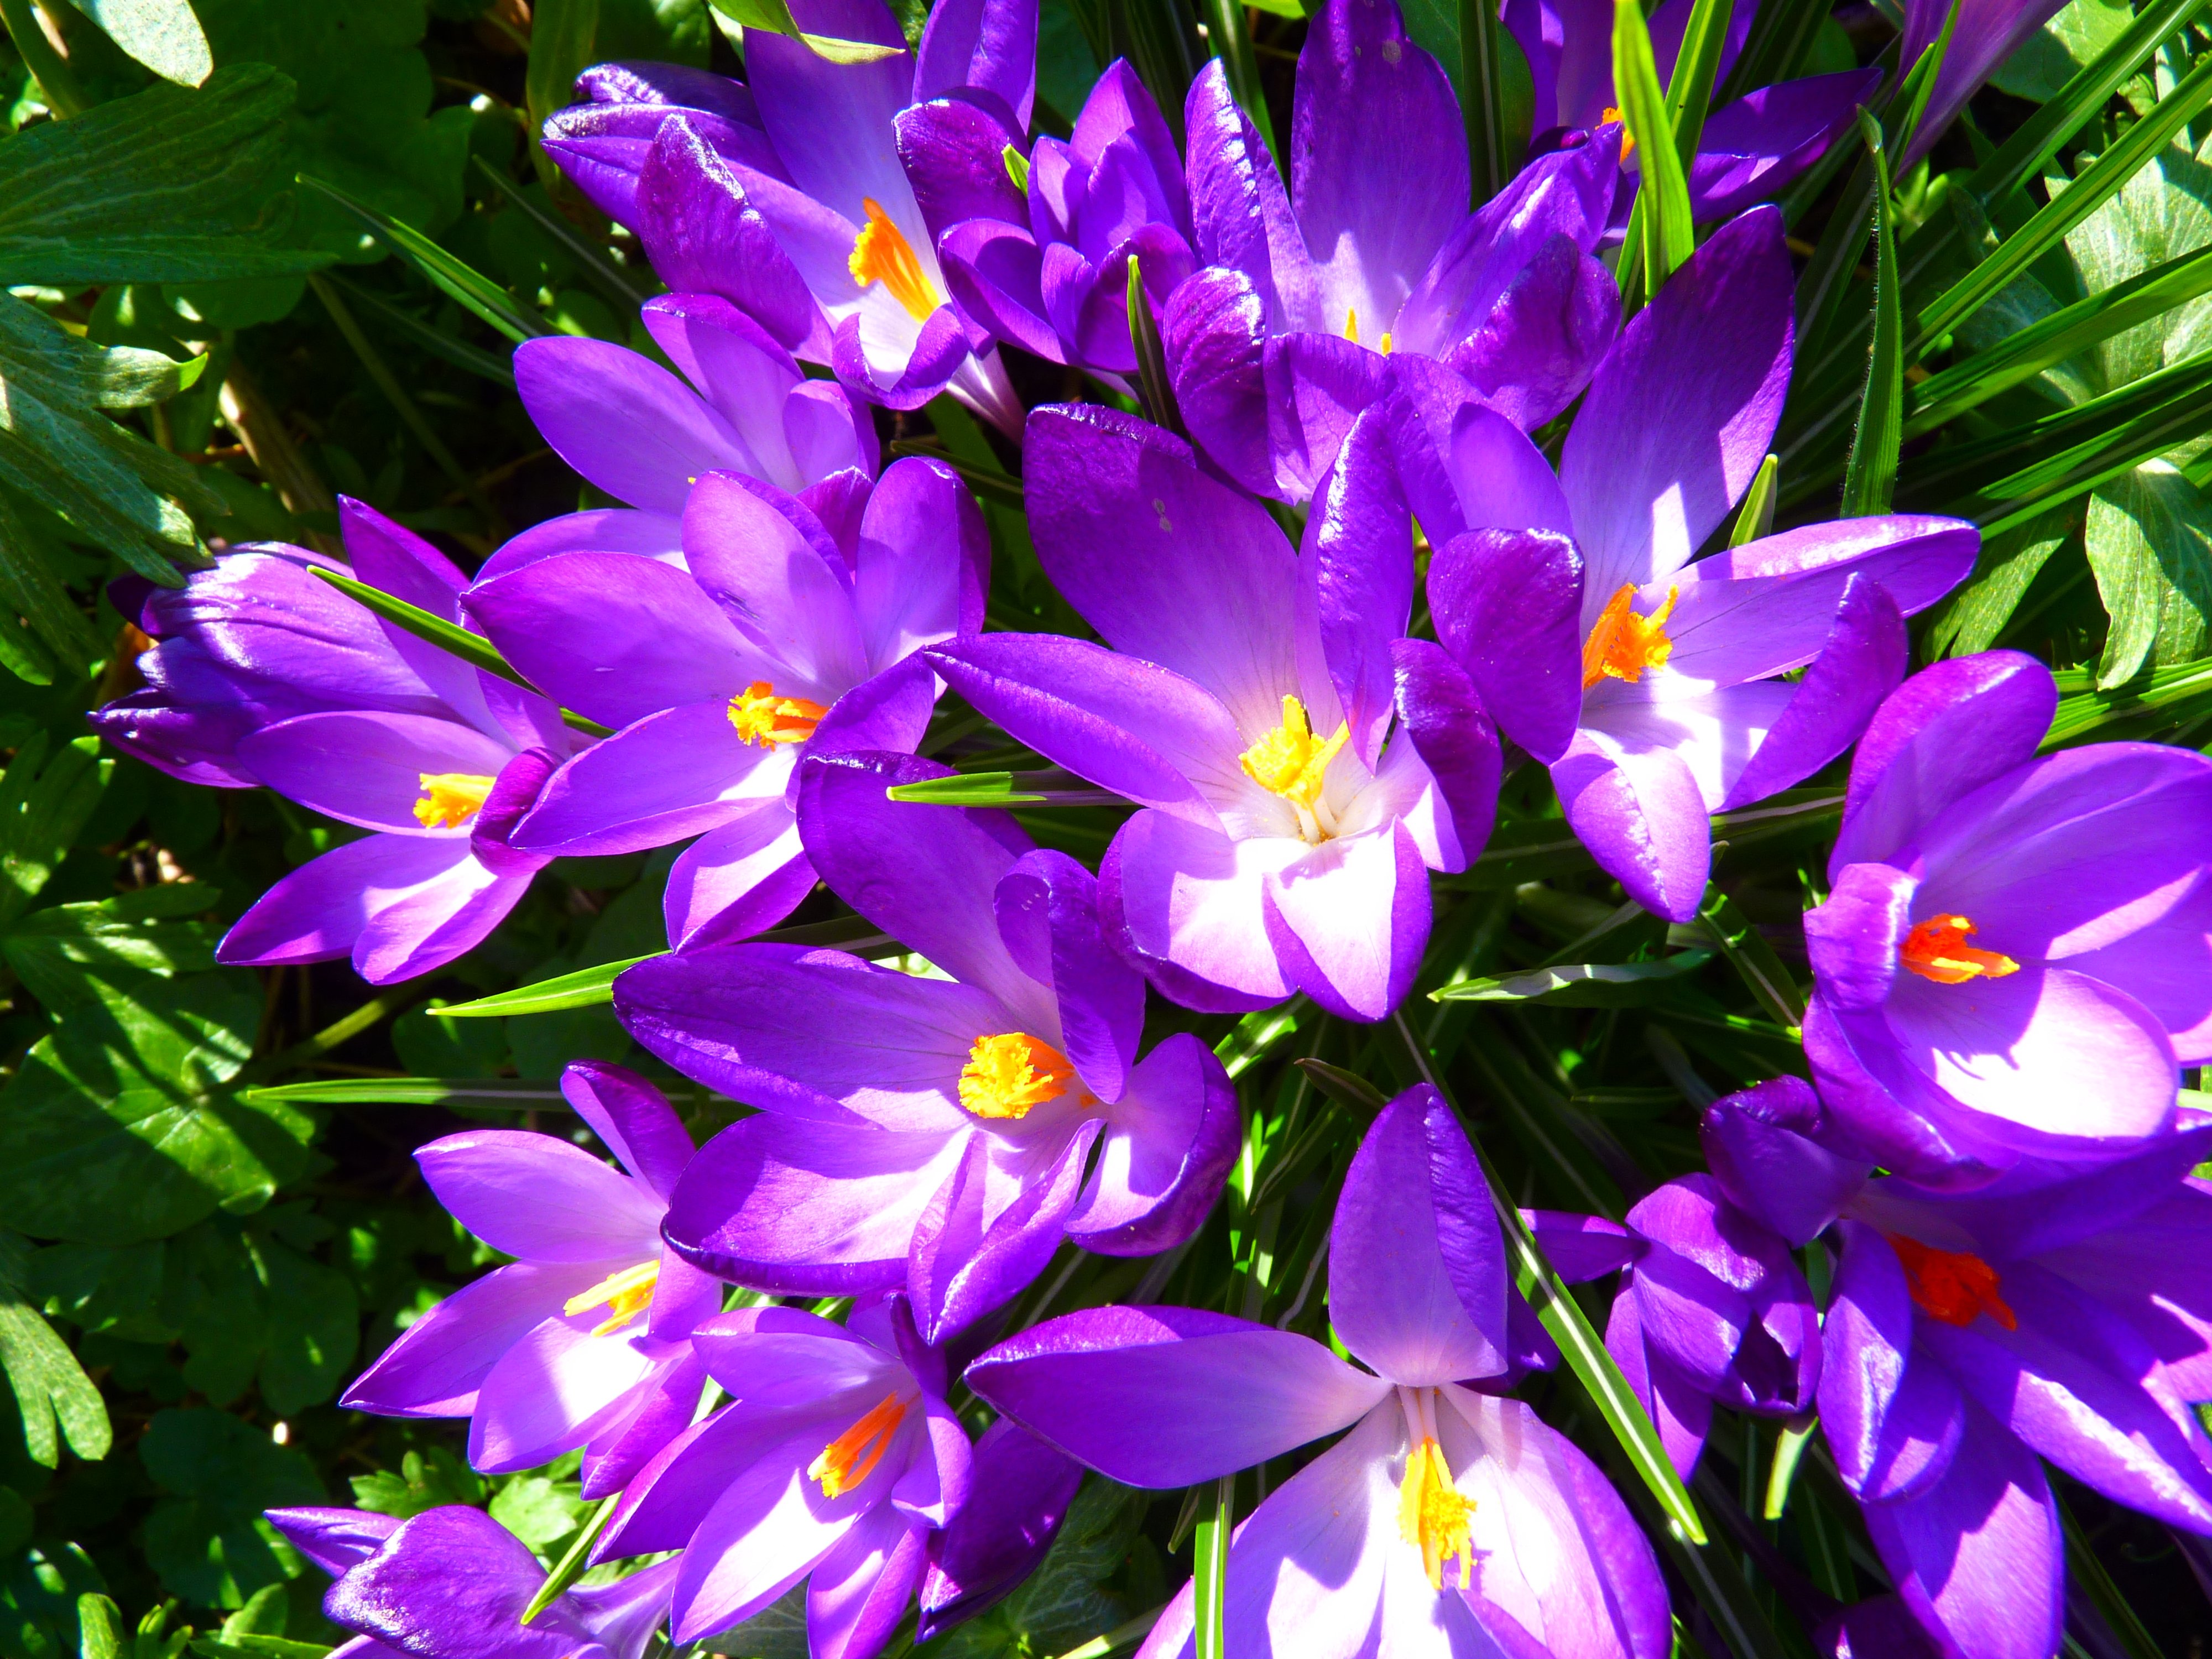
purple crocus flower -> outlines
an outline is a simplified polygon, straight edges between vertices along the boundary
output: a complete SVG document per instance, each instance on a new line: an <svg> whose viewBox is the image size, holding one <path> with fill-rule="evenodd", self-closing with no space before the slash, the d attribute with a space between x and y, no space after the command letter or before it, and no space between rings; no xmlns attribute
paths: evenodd
<svg viewBox="0 0 2212 1659"><path fill-rule="evenodd" d="M1026 1580L1048 1553L1081 1483L1081 1467L1012 1421L1001 1417L974 1444L969 1497L946 1527L929 1534L919 1597L920 1619L915 1640L922 1644L990 1608Z"/></svg>
<svg viewBox="0 0 2212 1659"><path fill-rule="evenodd" d="M903 112L898 120L900 149L952 294L963 310L996 337L1050 361L1079 365L1110 379L1131 375L1137 367L1127 309L1127 262L1134 257L1154 312L1164 311L1176 287L1195 269L1189 200L1175 141L1154 100L1126 59L1116 59L1097 82L1067 140L1041 137L1028 151L1025 182L1018 187L1004 158L1024 149L1024 136L978 100L959 96L939 99Z"/></svg>
<svg viewBox="0 0 2212 1659"><path fill-rule="evenodd" d="M1571 404L1619 325L1619 297L1611 277L1589 253L1606 233L1620 169L1612 138L1541 159L1472 216L1465 126L1444 70L1407 34L1395 0L1330 0L1312 21L1298 60L1288 189L1252 123L1233 100L1221 61L1210 62L1192 85L1187 105L1188 184L1200 270L1176 290L1161 322L1164 349L1180 412L1194 437L1227 475L1252 492L1297 502L1316 493L1355 415L1381 393L1389 354L1413 353L1449 361L1532 428Z"/></svg>
<svg viewBox="0 0 2212 1659"><path fill-rule="evenodd" d="M1709 1108L1703 1131L1711 1159L1731 1200L1787 1243L1800 1243L1836 1218L1840 1255L1823 1329L1819 1411L1839 1476L1862 1504L1870 1534L1906 1607L1958 1659L2027 1659L2055 1652L2061 1622L2063 1546L2041 1457L2117 1502L2194 1534L2212 1533L2212 1449L2188 1403L2212 1398L2212 1289L2201 1245L2212 1223L2212 1192L2189 1175L2212 1149L2212 1117L2198 1113L2127 1158L2086 1172L2020 1165L1972 1194L1939 1192L1894 1176L1868 1181L1869 1164L1837 1151L1836 1126L1803 1082L1786 1078Z"/></svg>
<svg viewBox="0 0 2212 1659"><path fill-rule="evenodd" d="M1606 1334L1607 1346L1652 1419L1677 1473L1688 1480L1700 1455L1716 1403L1760 1415L1790 1417L1810 1408L1820 1373L1819 1315L1802 1273L1780 1239L1734 1206L1711 1176L1693 1175L1665 1183L1638 1203L1626 1216L1628 1231L1643 1247L1623 1276Z"/></svg>
<svg viewBox="0 0 2212 1659"><path fill-rule="evenodd" d="M1064 1237L1103 1255L1148 1255L1188 1239L1216 1198L1241 1136L1235 1093L1218 1060L1194 1036L1176 1034L1139 1058L1145 985L1103 940L1092 877L1064 854L1041 851L1003 814L888 801L887 786L945 775L945 769L910 757L844 755L810 760L799 781L799 828L830 887L868 920L951 976L949 981L878 967L842 952L754 943L687 950L633 967L616 982L616 1010L636 1039L687 1074L762 1110L709 1141L676 1190L665 1230L672 1246L717 1275L775 1292L829 1294L907 1287L923 1336L936 1342L1009 1300L1041 1272Z"/></svg>
<svg viewBox="0 0 2212 1659"><path fill-rule="evenodd" d="M899 25L882 0L799 0L792 12L805 32L885 48L874 61L834 63L798 40L756 29L745 41L750 86L713 94L692 82L593 71L578 83L593 103L560 112L547 123L545 147L608 210L637 233L660 276L677 292L720 294L751 316L778 343L807 361L827 363L857 396L895 409L915 409L945 390L1013 434L1021 410L989 339L951 304L933 244L897 154L895 122L902 110L952 92L986 101L1012 126L1025 127L1035 90L1036 0L959 0L932 9L918 54L906 51ZM651 142L637 162L635 146L651 128Z"/></svg>
<svg viewBox="0 0 2212 1659"><path fill-rule="evenodd" d="M1938 664L1907 682L1881 705L1855 757L1826 901L1805 918L1815 985L1806 1022L1806 1053L1829 1110L1860 1154L1925 1182L1970 1186L2024 1160L2095 1161L2130 1152L2172 1123L2179 1068L2212 1055L2212 761L2187 748L2137 744L2095 744L2035 758L2057 703L2050 672L2025 655L1995 652Z"/></svg>
<svg viewBox="0 0 2212 1659"><path fill-rule="evenodd" d="M1404 503L1386 487L1354 495L1334 488L1312 514L1299 555L1260 504L1219 482L1176 437L1115 410L1081 405L1036 410L1029 427L1024 471L1032 532L1047 574L1112 649L1049 634L969 635L926 653L949 683L1020 742L1144 807L1121 829L1101 865L1100 905L1108 934L1170 998L1206 1011L1251 1009L1303 991L1340 1016L1378 1020L1402 1000L1418 968L1431 918L1426 870L1462 870L1490 833L1499 773L1498 739L1465 678L1434 645L1403 640L1413 587L1410 532Z"/></svg>
<svg viewBox="0 0 2212 1659"><path fill-rule="evenodd" d="M947 1382L943 1355L922 1344L901 1299L856 1308L843 1327L797 1309L760 1307L717 1315L698 1328L693 1340L708 1371L732 1401L685 1431L629 1484L593 1553L596 1561L675 1549L672 1639L678 1645L749 1619L805 1580L808 1644L813 1659L871 1659L896 1629L923 1573L927 1538L960 1510L969 1489L970 1449L966 1433L944 1399Z"/></svg>
<svg viewBox="0 0 2212 1659"><path fill-rule="evenodd" d="M742 937L781 921L815 884L789 800L800 757L842 748L911 750L923 737L939 687L915 649L980 625L988 574L989 538L972 496L947 467L912 457L892 465L865 499L839 492L795 496L738 472L703 474L682 511L683 568L630 553L583 550L554 554L481 580L465 598L468 611L518 668L574 708L619 730L554 773L512 838L534 856L628 853L697 836L674 863L663 902L672 945Z"/></svg>
<svg viewBox="0 0 2212 1659"><path fill-rule="evenodd" d="M608 342L556 335L526 342L514 354L517 390L533 422L554 450L587 482L630 507L589 510L547 520L510 539L478 571L480 581L560 550L631 551L681 564L680 520L691 484L711 471L738 472L796 496L825 520L857 508L878 469L878 447L871 418L838 384L806 379L787 351L729 301L714 295L667 295L646 302L641 316L654 343L684 374L681 379L641 355Z"/></svg>
<svg viewBox="0 0 2212 1659"><path fill-rule="evenodd" d="M1815 163L1836 138L1851 126L1856 109L1871 100L1883 76L1881 70L1869 69L1828 74L1762 87L1708 112L1687 177L1692 208L1700 222L1729 218L1784 190ZM1615 10L1609 0L1505 0L1502 20L1528 61L1534 85L1534 148L1540 152L1583 142L1620 119L1620 98L1613 83L1612 42ZM1671 75L1695 0L1667 0L1647 20L1662 86ZM1755 5L1734 9L1717 76L1716 89L1734 65L1757 12ZM1633 188L1622 191L1615 220L1623 223Z"/></svg>
<svg viewBox="0 0 2212 1659"><path fill-rule="evenodd" d="M688 1340L695 1325L720 1308L720 1286L663 1244L659 1230L670 1193L693 1152L690 1137L663 1096L634 1072L595 1061L574 1061L562 1074L562 1095L623 1165L618 1172L570 1142L544 1133L483 1129L447 1135L416 1153L425 1178L443 1206L478 1238L516 1260L457 1291L416 1320L351 1386L341 1404L389 1416L470 1418L469 1460L488 1474L531 1468L581 1446L585 1497L613 1492L693 1419L704 1377Z"/></svg>
<svg viewBox="0 0 2212 1659"><path fill-rule="evenodd" d="M516 903L546 858L514 848L509 834L550 772L586 741L563 724L556 704L466 664L375 616L312 576L313 568L344 568L302 549L246 550L191 577L182 592L148 594L138 617L158 643L140 659L149 686L94 714L92 726L119 747L177 777L237 788L263 784L313 811L377 833L337 848L281 879L232 927L217 951L222 963L264 965L345 957L373 984L404 980L442 966L481 942ZM354 577L456 623L465 576L430 544L358 501L342 500L340 515Z"/></svg>
<svg viewBox="0 0 2212 1659"><path fill-rule="evenodd" d="M1690 562L1750 485L1778 420L1792 360L1792 279L1778 212L1759 208L1718 230L1627 327L1598 369L1565 442L1557 477L1527 437L1437 364L1398 363L1395 394L1372 414L1389 426L1389 445L1347 448L1351 493L1402 489L1435 548L1426 586L1437 635L1504 732L1548 767L1569 823L1600 865L1650 911L1678 922L1693 917L1708 884L1711 812L1742 806L1798 781L1848 747L1907 665L1901 617L1931 605L1972 569L1979 537L1964 520L1895 514L1802 526ZM1370 478L1369 458L1389 453L1396 479Z"/></svg>
<svg viewBox="0 0 2212 1659"><path fill-rule="evenodd" d="M1236 1531L1228 1555L1224 1610L1226 1650L1241 1655L1296 1654L1305 1659L1551 1652L1568 1659L1662 1659L1672 1645L1667 1597L1651 1549L1618 1495L1583 1454L1519 1403L1465 1386L1504 1367L1508 1281L1497 1216L1464 1131L1431 1088L1400 1095L1370 1127L1347 1173L1329 1236L1329 1321L1360 1370L1310 1338L1222 1315L1174 1307L1109 1307L1073 1313L1026 1331L982 1356L965 1374L977 1394L1041 1437L1112 1479L1155 1491L1198 1484L1266 1462L1341 1429L1351 1432L1272 1492ZM1139 1659L1170 1659L1193 1651L1193 1590L1188 1584L1156 1625Z"/></svg>
<svg viewBox="0 0 2212 1659"><path fill-rule="evenodd" d="M481 1510L446 1505L406 1519L359 1510L313 1507L267 1510L267 1520L307 1559L335 1578L323 1601L325 1616L356 1637L333 1651L333 1659L641 1659L667 1614L676 1561L666 1561L605 1585L564 1590L526 1627L520 1618L544 1582L544 1571L521 1540Z"/></svg>

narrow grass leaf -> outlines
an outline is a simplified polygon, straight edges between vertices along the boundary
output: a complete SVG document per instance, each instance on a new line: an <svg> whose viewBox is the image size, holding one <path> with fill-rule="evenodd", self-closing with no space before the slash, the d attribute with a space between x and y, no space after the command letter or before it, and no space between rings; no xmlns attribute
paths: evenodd
<svg viewBox="0 0 2212 1659"><path fill-rule="evenodd" d="M507 290L459 259L421 232L364 204L337 187L310 174L301 173L297 182L327 196L356 216L372 234L450 297L517 343L556 331L533 314L525 311Z"/></svg>
<svg viewBox="0 0 2212 1659"><path fill-rule="evenodd" d="M1862 108L1857 120L1874 172L1874 228L1876 255L1873 332L1866 380L1845 473L1841 513L1846 519L1887 514L1893 496L1900 446L1904 402L1901 310L1889 173L1881 126Z"/></svg>
<svg viewBox="0 0 2212 1659"><path fill-rule="evenodd" d="M1772 530L1780 459L1771 452L1761 464L1741 505L1730 534L1729 545L1733 549L1767 536Z"/></svg>
<svg viewBox="0 0 2212 1659"><path fill-rule="evenodd" d="M1695 240L1685 172L1677 149L1666 97L1660 86L1650 36L1639 0L1616 0L1612 40L1615 84L1626 127L1642 171L1634 215L1642 228L1640 252L1645 297L1656 295L1668 276L1694 252Z"/></svg>
<svg viewBox="0 0 2212 1659"><path fill-rule="evenodd" d="M1216 1483L1209 1511L1203 1512L1196 1528L1194 1583L1195 1659L1227 1659L1224 1613L1225 1588L1231 1529L1231 1514L1235 1475L1222 1476Z"/></svg>

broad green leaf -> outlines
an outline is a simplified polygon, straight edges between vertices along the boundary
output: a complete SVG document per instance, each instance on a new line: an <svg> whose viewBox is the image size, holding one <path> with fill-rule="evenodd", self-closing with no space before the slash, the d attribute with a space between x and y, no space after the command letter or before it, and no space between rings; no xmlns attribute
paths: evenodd
<svg viewBox="0 0 2212 1659"><path fill-rule="evenodd" d="M2212 710L2212 659L2146 672L2117 688L2101 689L2094 684L2092 671L2082 668L2061 669L2054 675L2062 695L2050 729L2040 745L2045 750L2065 746L2100 736L2103 728L2155 712L2170 724L2192 720Z"/></svg>
<svg viewBox="0 0 2212 1659"><path fill-rule="evenodd" d="M1986 650L1995 643L2041 569L2076 531L2076 514L2063 508L1984 541L1973 574L1950 601L1930 631L1931 650L1938 656L1964 656Z"/></svg>
<svg viewBox="0 0 2212 1659"><path fill-rule="evenodd" d="M490 1515L532 1550L542 1555L576 1534L588 1506L580 1497L578 1481L532 1474L509 1479L500 1486L488 1507Z"/></svg>
<svg viewBox="0 0 2212 1659"><path fill-rule="evenodd" d="M1449 984L1430 994L1436 1001L1541 1002L1558 1006L1624 1006L1650 1002L1663 992L1668 982L1698 969L1712 959L1712 952L1689 950L1654 961L1623 963L1588 963L1539 969L1501 977L1473 978Z"/></svg>
<svg viewBox="0 0 2212 1659"><path fill-rule="evenodd" d="M550 190L560 178L559 169L537 141L549 116L572 101L577 76L598 58L594 49L601 0L538 0L532 9L525 83L532 161L541 181Z"/></svg>
<svg viewBox="0 0 2212 1659"><path fill-rule="evenodd" d="M355 1505L370 1512L406 1519L433 1508L447 1505L482 1506L486 1496L486 1481L445 1445L432 1445L425 1450L409 1450L402 1455L398 1470L382 1469L349 1478Z"/></svg>
<svg viewBox="0 0 2212 1659"><path fill-rule="evenodd" d="M179 583L173 561L197 561L197 536L189 516L168 496L180 495L202 512L220 513L222 504L187 465L95 411L100 407L130 407L159 386L141 351L104 349L66 333L34 307L13 295L0 299L0 483L69 520L88 538L116 553L143 575L171 586ZM20 535L0 519L0 538ZM40 631L53 640L56 631L42 623Z"/></svg>
<svg viewBox="0 0 2212 1659"><path fill-rule="evenodd" d="M77 1613L81 1635L80 1659L124 1659L124 1650L117 1623L118 1612L114 1603L104 1595L88 1592L79 1598Z"/></svg>
<svg viewBox="0 0 2212 1659"><path fill-rule="evenodd" d="M1991 84L2016 97L2043 102L2054 97L2124 33L2135 16L2126 0L2072 0L2008 58L1990 77Z"/></svg>
<svg viewBox="0 0 2212 1659"><path fill-rule="evenodd" d="M72 0L77 9L93 20L124 52L167 81L197 88L209 78L214 64L205 35L188 0Z"/></svg>
<svg viewBox="0 0 2212 1659"><path fill-rule="evenodd" d="M325 1502L325 1495L310 1462L299 1450L274 1444L266 1430L222 1412L198 1407L156 1412L139 1443L140 1460L163 1496L145 1520L145 1557L167 1590L196 1606L236 1609L261 1588L300 1576L307 1564L260 1516L266 1508Z"/></svg>
<svg viewBox="0 0 2212 1659"><path fill-rule="evenodd" d="M2087 554L2111 623L2097 671L2100 688L2122 684L2146 665L2164 666L2192 659L2203 653L2212 612L2212 503L2166 459L2150 460L2090 494L2084 537Z"/></svg>
<svg viewBox="0 0 2212 1659"><path fill-rule="evenodd" d="M283 218L270 211L270 195L288 184L283 122L295 99L292 82L264 64L222 70L198 90L162 84L104 105L68 121L46 124L0 142L0 278L10 284L71 285L127 280L189 282L300 270L324 263L325 256L276 245Z"/></svg>
<svg viewBox="0 0 2212 1659"><path fill-rule="evenodd" d="M104 1400L67 1344L56 1334L30 1299L31 1256L27 1243L15 1233L0 1232L0 1369L4 1369L21 1418L25 1446L33 1462L47 1468L58 1468L63 1442L80 1457L94 1460L105 1457L112 1444L112 1430Z"/></svg>
<svg viewBox="0 0 2212 1659"><path fill-rule="evenodd" d="M23 743L0 779L0 927L15 921L42 890L99 803L115 763L98 758L98 738L75 738L48 754L46 736L41 732Z"/></svg>
<svg viewBox="0 0 2212 1659"><path fill-rule="evenodd" d="M617 60L638 58L683 64L704 70L708 65L714 32L708 0L601 0L594 46L600 58Z"/></svg>
<svg viewBox="0 0 2212 1659"><path fill-rule="evenodd" d="M1894 237L1894 210L1884 137L1879 124L1862 108L1857 119L1874 171L1874 232L1876 258L1873 325L1867 376L1845 472L1841 512L1845 518L1879 515L1888 512L1895 486L1901 438L1904 398L1901 299Z"/></svg>

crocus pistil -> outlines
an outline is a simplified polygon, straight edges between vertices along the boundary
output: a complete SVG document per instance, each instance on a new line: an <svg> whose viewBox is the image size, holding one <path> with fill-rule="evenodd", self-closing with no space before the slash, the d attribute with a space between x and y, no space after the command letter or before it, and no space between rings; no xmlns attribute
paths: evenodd
<svg viewBox="0 0 2212 1659"><path fill-rule="evenodd" d="M1471 1585L1474 1575L1470 1519L1476 1504L1457 1489L1437 1436L1436 1389L1400 1387L1397 1392L1407 1419L1409 1449L1401 1486L1399 1524L1401 1539L1420 1553L1431 1589L1443 1590L1444 1564L1455 1559L1460 1565L1458 1589Z"/></svg>
<svg viewBox="0 0 2212 1659"><path fill-rule="evenodd" d="M1670 587L1667 599L1649 615L1640 615L1632 608L1637 589L1633 584L1624 584L1607 602L1585 641L1583 655L1583 685L1586 690L1607 678L1638 684L1645 671L1664 667L1671 656L1672 643L1663 627L1679 597L1680 587Z"/></svg>
<svg viewBox="0 0 2212 1659"><path fill-rule="evenodd" d="M2001 1297L2001 1276L1987 1261L1971 1253L1939 1250L1904 1236L1885 1234L1905 1271L1911 1297L1922 1310L1942 1322L1964 1329L1984 1313L2007 1331L2017 1329L2017 1317Z"/></svg>
<svg viewBox="0 0 2212 1659"><path fill-rule="evenodd" d="M1301 837L1310 844L1317 844L1336 834L1338 816L1324 797L1328 767L1349 738L1349 723L1342 721L1327 740L1316 739L1304 704L1296 696L1285 695L1283 699L1280 724L1238 756L1243 772L1263 788L1287 802L1296 812Z"/></svg>
<svg viewBox="0 0 2212 1659"><path fill-rule="evenodd" d="M803 742L811 738L828 711L822 704L809 699L779 695L769 681L755 681L729 699L728 716L742 743L770 750L780 744Z"/></svg>
<svg viewBox="0 0 2212 1659"><path fill-rule="evenodd" d="M917 323L926 322L947 300L925 270L910 244L877 201L869 197L862 201L866 221L856 238L847 264L854 279L863 289L878 281Z"/></svg>
<svg viewBox="0 0 2212 1659"><path fill-rule="evenodd" d="M2018 962L2002 954L1968 945L1966 940L1978 931L1974 924L1962 915L1940 914L1919 922L1911 931L1899 951L1900 962L1913 973L1941 985L1959 985L1978 977L2002 977L2017 971Z"/></svg>
<svg viewBox="0 0 2212 1659"><path fill-rule="evenodd" d="M1020 1120L1035 1107L1061 1097L1075 1074L1073 1066L1059 1050L1030 1034L1017 1031L977 1036L958 1080L960 1104L974 1116L991 1120ZM1096 1104L1086 1096L1085 1103Z"/></svg>
<svg viewBox="0 0 2212 1659"><path fill-rule="evenodd" d="M808 1468L807 1476L817 1482L826 1498L834 1499L862 1483L884 1457L906 1414L910 1401L894 1390L826 1446Z"/></svg>
<svg viewBox="0 0 2212 1659"><path fill-rule="evenodd" d="M415 818L425 828L460 828L478 812L495 781L491 775L454 773L434 774L424 773L417 775L422 793L413 807Z"/></svg>

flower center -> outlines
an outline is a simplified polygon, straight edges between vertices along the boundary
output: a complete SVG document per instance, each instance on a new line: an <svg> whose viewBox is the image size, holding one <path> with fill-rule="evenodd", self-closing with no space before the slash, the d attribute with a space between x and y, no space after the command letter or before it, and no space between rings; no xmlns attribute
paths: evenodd
<svg viewBox="0 0 2212 1659"><path fill-rule="evenodd" d="M1355 344L1359 343L1359 331L1356 307L1348 307L1343 337ZM1392 349L1392 333L1386 330L1380 337L1379 350L1384 355L1389 356Z"/></svg>
<svg viewBox="0 0 2212 1659"><path fill-rule="evenodd" d="M1303 837L1316 843L1334 832L1335 820L1322 798L1328 766L1348 739L1348 723L1340 721L1336 732L1326 740L1316 739L1307 710L1295 696L1282 698L1282 720L1279 726L1239 755L1240 766L1247 776L1263 788L1290 803L1297 812Z"/></svg>
<svg viewBox="0 0 2212 1659"><path fill-rule="evenodd" d="M418 774L418 782L423 793L412 809L416 818L425 828L460 828L479 811L495 781L492 775L453 774Z"/></svg>
<svg viewBox="0 0 2212 1659"><path fill-rule="evenodd" d="M1443 1589L1444 1561L1456 1556L1461 1564L1461 1583L1470 1582L1473 1566L1469 1517L1475 1505L1457 1491L1436 1437L1424 1434L1409 1454L1401 1485L1398 1522L1402 1540L1419 1551L1432 1589Z"/></svg>
<svg viewBox="0 0 2212 1659"><path fill-rule="evenodd" d="M1027 1033L1013 1032L976 1037L959 1079L958 1090L962 1106L975 1117L1019 1121L1033 1108L1061 1097L1075 1076L1073 1066L1058 1050Z"/></svg>
<svg viewBox="0 0 2212 1659"><path fill-rule="evenodd" d="M835 1499L862 1482L880 1462L907 1410L896 1394L889 1395L823 1450L807 1468L807 1475L817 1482L825 1498Z"/></svg>
<svg viewBox="0 0 2212 1659"><path fill-rule="evenodd" d="M857 235L848 264L854 281L864 289L878 281L916 322L926 322L944 302L907 240L874 198L862 201L867 222Z"/></svg>
<svg viewBox="0 0 2212 1659"><path fill-rule="evenodd" d="M1966 916L1945 914L1930 917L1912 927L1899 951L1900 960L1911 971L1938 984L1954 985L1981 976L2001 977L2017 971L2019 964L2009 957L1967 945L1966 940L1978 931Z"/></svg>
<svg viewBox="0 0 2212 1659"><path fill-rule="evenodd" d="M1665 666L1671 653L1671 641L1662 628L1679 596L1679 588L1670 588L1667 599L1649 616L1638 615L1632 607L1638 589L1632 584L1621 586L1608 601L1585 641L1583 655L1583 685L1587 689L1607 677L1637 684L1646 670Z"/></svg>
<svg viewBox="0 0 2212 1659"><path fill-rule="evenodd" d="M1956 1327L1968 1327L1984 1312L2008 1331L2017 1328L2017 1318L2000 1296L2000 1275L1985 1261L1974 1255L1937 1250L1904 1236L1885 1235L1906 1273L1910 1293L1915 1304L1935 1319Z"/></svg>
<svg viewBox="0 0 2212 1659"><path fill-rule="evenodd" d="M1621 159L1625 163L1635 148L1633 136L1626 129L1623 109L1615 106L1608 106L1602 111L1598 125L1620 122L1624 128L1622 139Z"/></svg>
<svg viewBox="0 0 2212 1659"><path fill-rule="evenodd" d="M811 700L778 696L768 681L756 681L730 700L727 714L741 741L769 750L781 744L802 742L811 737L818 722L826 715L826 708Z"/></svg>
<svg viewBox="0 0 2212 1659"><path fill-rule="evenodd" d="M592 1336L605 1335L624 1327L649 1305L657 1284L659 1261L657 1258L623 1269L567 1300L563 1306L563 1314L570 1316L602 1306L608 1307L610 1316L593 1328Z"/></svg>

